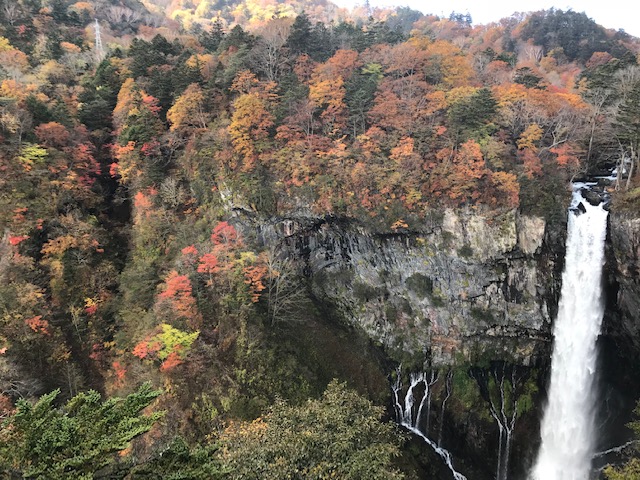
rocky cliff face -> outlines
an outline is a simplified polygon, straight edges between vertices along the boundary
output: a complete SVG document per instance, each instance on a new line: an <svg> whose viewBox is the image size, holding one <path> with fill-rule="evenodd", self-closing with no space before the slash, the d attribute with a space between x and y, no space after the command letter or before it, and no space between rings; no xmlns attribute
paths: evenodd
<svg viewBox="0 0 640 480"><path fill-rule="evenodd" d="M494 212L470 210L447 210L439 216L426 219L419 232L408 232L401 227L393 234L374 234L350 221L335 219L288 218L260 225L260 235L267 244L280 244L303 263L306 274L312 279L313 291L319 299L332 305L350 322L363 330L397 359L428 355L435 366L482 358L505 359L526 364L540 356L549 356L550 323L557 301L562 258L563 242L549 242L552 236L544 219L519 215L516 211Z"/></svg>
<svg viewBox="0 0 640 480"><path fill-rule="evenodd" d="M610 286L608 315L605 323L606 333L615 337L623 344L631 348L631 354L635 357L640 357L640 239L640 218L637 213L619 212L614 210L610 212L608 254L608 273Z"/></svg>
<svg viewBox="0 0 640 480"><path fill-rule="evenodd" d="M637 372L640 367L640 279L639 275L640 239L640 216L635 212L616 210L615 202L609 216L609 228L606 248L607 262L605 273L605 290L607 301L603 326L603 334L599 342L600 349L599 382L600 386L599 401L600 414L603 427L599 436L599 448L606 449L614 445L621 445L633 438L633 434L624 426L635 419L633 411L640 394L640 387L637 380ZM618 457L602 459L602 462L620 462Z"/></svg>
<svg viewBox="0 0 640 480"><path fill-rule="evenodd" d="M566 226L560 221L551 225L541 218L523 215L515 211L497 212L470 209L445 211L441 215L429 217L415 232L400 228L394 233L374 233L352 220L300 216L255 223L264 242L284 249L287 255L296 258L311 283L315 296L381 345L395 361L416 360L415 365L429 357L433 368L446 371L453 365L469 362L478 365L500 360L519 365L535 364L543 367L531 369L530 377L543 391L551 353L551 324L556 315L564 257ZM603 346L601 406L604 426L600 441L603 449L626 442L628 438L621 434L637 398L636 392L623 393L634 381L634 368L620 369L620 365L639 365L640 339L640 217L611 211L608 244L608 305ZM458 459L465 459L472 478L492 478L493 471L481 469L497 449L498 428L481 415L482 404L467 405L462 401L446 412L445 443ZM536 438L540 411L535 407L518 421L512 468L517 478L524 477L537 449ZM454 390L455 397L463 394Z"/></svg>

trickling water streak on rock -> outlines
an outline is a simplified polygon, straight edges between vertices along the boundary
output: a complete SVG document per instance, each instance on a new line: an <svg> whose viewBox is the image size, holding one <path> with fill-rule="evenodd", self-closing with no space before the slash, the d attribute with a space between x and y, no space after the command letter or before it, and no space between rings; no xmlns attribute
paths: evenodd
<svg viewBox="0 0 640 480"><path fill-rule="evenodd" d="M410 374L410 385L404 397L404 407L400 401L400 394L402 389L401 378L401 371L398 369L396 381L393 386L394 402L394 407L398 421L403 426L424 440L443 460L451 472L454 480L467 480L465 476L461 474L454 469L450 453L445 449L438 445L424 434L420 429L420 425L422 412L425 402L429 397L428 393L431 384L427 379L426 373L414 373ZM423 394L415 418L413 412L415 403L414 390L422 383L425 390Z"/></svg>
<svg viewBox="0 0 640 480"><path fill-rule="evenodd" d="M427 395L425 396L427 401L427 411L426 420L425 433L428 437L430 429L431 409L432 387L437 382L438 378L438 371L432 370L430 374L430 378L427 385L428 389Z"/></svg>
<svg viewBox="0 0 640 480"><path fill-rule="evenodd" d="M443 432L444 420L444 416L447 402L451 395L453 375L453 371L449 370L446 376L445 381L445 390L446 394L442 401L440 412L439 428L438 430L437 445L440 446L442 445Z"/></svg>
<svg viewBox="0 0 640 480"><path fill-rule="evenodd" d="M594 401L593 382L597 356L596 341L600 333L604 307L601 284L607 219L607 214L602 205L593 206L583 199L580 193L580 187L576 185L569 220L565 268L558 314L554 327L554 346L549 397L541 427L542 444L532 475L533 480L586 480L589 476L593 452L594 426Z"/></svg>

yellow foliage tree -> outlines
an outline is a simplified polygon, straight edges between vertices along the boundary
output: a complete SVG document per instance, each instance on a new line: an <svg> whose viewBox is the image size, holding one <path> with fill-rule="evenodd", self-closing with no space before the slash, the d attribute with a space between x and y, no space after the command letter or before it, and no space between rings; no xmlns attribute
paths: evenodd
<svg viewBox="0 0 640 480"><path fill-rule="evenodd" d="M235 150L245 157L245 169L252 169L258 153L263 150L265 146L265 142L269 136L268 131L274 124L274 120L272 114L268 111L266 101L262 99L255 93L245 93L237 98L234 103L234 110L228 130Z"/></svg>
<svg viewBox="0 0 640 480"><path fill-rule="evenodd" d="M206 128L208 118L208 114L205 110L205 97L203 92L199 85L194 83L189 85L180 97L178 97L174 104L167 112L167 119L171 124L170 131L190 130L193 128Z"/></svg>

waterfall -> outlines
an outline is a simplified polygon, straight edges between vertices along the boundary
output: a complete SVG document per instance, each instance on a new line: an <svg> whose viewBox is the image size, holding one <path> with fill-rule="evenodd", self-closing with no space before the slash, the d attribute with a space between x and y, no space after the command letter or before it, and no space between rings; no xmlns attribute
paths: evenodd
<svg viewBox="0 0 640 480"><path fill-rule="evenodd" d="M558 314L554 327L554 345L548 403L541 426L542 443L532 474L533 480L585 480L589 478L594 444L594 400L593 383L596 364L596 341L599 336L604 308L601 282L606 232L607 213L602 204L594 207L581 197L583 185L574 185L574 194L568 222L565 269L562 278L562 287Z"/></svg>
<svg viewBox="0 0 640 480"><path fill-rule="evenodd" d="M435 378L432 374L431 380L427 380L426 372L410 374L410 384L404 397L404 402L399 401L402 389L401 376L401 372L398 368L396 381L392 388L394 396L394 407L398 421L404 427L424 440L443 460L451 472L454 480L467 480L465 476L461 474L454 469L452 459L450 453L432 440L420 429L421 417L425 403L429 403L426 410L430 410L430 388L435 382ZM424 390L417 411L414 416L415 399L414 391L422 384Z"/></svg>

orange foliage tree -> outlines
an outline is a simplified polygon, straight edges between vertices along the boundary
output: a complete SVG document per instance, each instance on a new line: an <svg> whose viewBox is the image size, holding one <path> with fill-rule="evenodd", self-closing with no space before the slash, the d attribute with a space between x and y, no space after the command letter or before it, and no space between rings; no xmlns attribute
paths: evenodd
<svg viewBox="0 0 640 480"><path fill-rule="evenodd" d="M70 136L69 131L62 124L55 122L50 122L39 125L34 131L34 132L40 143L46 147L50 147L59 148L67 146Z"/></svg>
<svg viewBox="0 0 640 480"><path fill-rule="evenodd" d="M524 166L524 172L527 177L532 178L541 174L542 172L542 165L538 153L539 150L538 143L541 139L544 131L535 123L528 126L522 133L517 142L518 150L519 150L518 155L522 161Z"/></svg>
<svg viewBox="0 0 640 480"><path fill-rule="evenodd" d="M274 101L277 97L274 92L276 85L272 82L260 82L254 74L249 71L245 70L238 73L230 89L240 94L233 103L233 112L228 130L234 148L244 159L243 171L250 171L254 168L259 154L268 148L269 142L269 129L274 126L274 118L270 110Z"/></svg>
<svg viewBox="0 0 640 480"><path fill-rule="evenodd" d="M486 166L479 144L474 140L468 140L460 146L458 150L452 151L445 149L438 153L441 163L437 170L436 177L439 181L435 184L435 188L442 189L453 204L462 204L476 201L483 195L484 179L490 175L490 171Z"/></svg>

